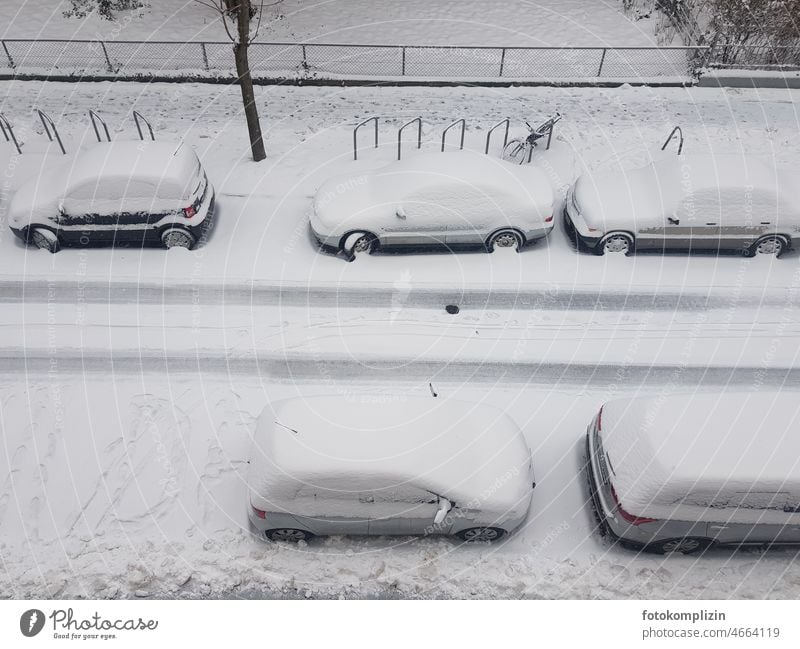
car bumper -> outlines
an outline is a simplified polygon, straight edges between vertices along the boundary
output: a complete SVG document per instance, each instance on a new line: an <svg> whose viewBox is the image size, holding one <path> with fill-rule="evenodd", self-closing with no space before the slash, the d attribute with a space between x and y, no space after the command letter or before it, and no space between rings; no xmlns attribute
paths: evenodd
<svg viewBox="0 0 800 649"><path fill-rule="evenodd" d="M602 238L602 235L597 236L582 234L576 227L567 209L565 208L563 213L563 217L565 229L568 235L579 247L583 247L587 249L594 249Z"/></svg>

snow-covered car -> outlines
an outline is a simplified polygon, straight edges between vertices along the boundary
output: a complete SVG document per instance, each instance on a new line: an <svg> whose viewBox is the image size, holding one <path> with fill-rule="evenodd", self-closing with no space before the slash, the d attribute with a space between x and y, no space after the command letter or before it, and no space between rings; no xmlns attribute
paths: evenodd
<svg viewBox="0 0 800 649"><path fill-rule="evenodd" d="M586 440L588 480L593 504L602 530L625 547L662 553L673 552L689 553L717 546L800 544L800 446L796 432L800 419L800 393L734 393L730 392L616 400L604 404L588 428Z"/></svg>
<svg viewBox="0 0 800 649"><path fill-rule="evenodd" d="M57 252L62 245L161 244L167 247L193 247L210 224L216 194L196 155L190 147L176 143L119 141L99 144L80 152L57 167L29 180L18 189L10 203L9 222L11 230L24 241L52 252Z"/></svg>
<svg viewBox="0 0 800 649"><path fill-rule="evenodd" d="M448 153L422 153L404 161L394 162L376 171L334 178L323 184L316 194L311 222L312 231L323 247L348 253L365 253L381 247L398 246L445 246L451 249L467 246L483 246L490 252L499 247L520 249L523 245L544 237L552 230L554 194L544 171L532 165L516 165L477 153L463 151Z"/></svg>
<svg viewBox="0 0 800 649"><path fill-rule="evenodd" d="M527 516L534 484L531 452L518 426L501 410L485 405L418 397L386 402L347 403L339 395L292 399L267 407L257 423L249 475L249 517L256 531L270 540L300 541L316 535L397 535L452 534L468 541L494 541L519 526Z"/></svg>
<svg viewBox="0 0 800 649"><path fill-rule="evenodd" d="M796 180L789 172L780 170L754 157L743 155L684 155L662 159L642 168L623 171L604 171L580 176L568 193L565 208L565 224L567 231L579 245L600 254L613 253L627 254L635 250L653 249L722 250L740 251L747 255L764 254L777 256L792 247L793 241L800 233L800 205L795 192Z"/></svg>

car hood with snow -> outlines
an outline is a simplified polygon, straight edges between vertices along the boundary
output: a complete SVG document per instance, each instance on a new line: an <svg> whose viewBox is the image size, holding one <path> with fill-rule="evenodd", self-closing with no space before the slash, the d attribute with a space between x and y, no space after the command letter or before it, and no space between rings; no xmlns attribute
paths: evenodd
<svg viewBox="0 0 800 649"><path fill-rule="evenodd" d="M457 507L480 511L485 523L522 518L528 512L532 491L532 463L530 451L519 428L503 411L486 405L430 398L400 398L386 402L361 403L357 397L350 402L340 395L287 400L267 408L260 418L255 435L249 479L252 506L259 509L312 516L330 514L331 503L303 496L304 489L310 485L338 495L403 487L414 487L448 499Z"/></svg>
<svg viewBox="0 0 800 649"><path fill-rule="evenodd" d="M443 153L421 153L374 171L336 177L323 184L316 195L311 223L315 233L324 237L340 236L350 231L362 229L379 229L383 224L396 222L398 213L413 213L415 226L424 226L427 219L440 220L442 215L456 223L470 223L474 217L491 213L497 215L498 226L522 222L527 228L544 225L546 219L552 216L554 195L545 173L534 165L516 165L485 155L468 151Z"/></svg>

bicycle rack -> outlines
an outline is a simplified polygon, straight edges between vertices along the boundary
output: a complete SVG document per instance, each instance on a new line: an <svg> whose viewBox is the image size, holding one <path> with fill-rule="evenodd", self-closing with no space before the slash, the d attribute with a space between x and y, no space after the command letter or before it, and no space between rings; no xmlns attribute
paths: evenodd
<svg viewBox="0 0 800 649"><path fill-rule="evenodd" d="M5 138L6 142L13 142L18 154L22 153L20 145L17 140L11 125L4 115L0 112L0 130Z"/></svg>
<svg viewBox="0 0 800 649"><path fill-rule="evenodd" d="M501 126L505 125L505 132L504 136L503 147L507 145L508 141L508 137L510 124L510 118L507 118L492 126L487 134L486 141L485 150L485 154L488 154L489 150L490 142L491 137L494 131Z"/></svg>
<svg viewBox="0 0 800 649"><path fill-rule="evenodd" d="M378 149L378 140L379 116L375 116L368 118L354 127L353 132L354 160L357 160L357 135L359 128L372 121L374 121L374 147Z"/></svg>
<svg viewBox="0 0 800 649"><path fill-rule="evenodd" d="M417 117L402 125L398 130L398 161L401 157L402 133L405 128L413 123L417 123L418 129L418 144L417 148L420 149L421 147L422 123L421 117Z"/></svg>
<svg viewBox="0 0 800 649"><path fill-rule="evenodd" d="M102 142L101 135L98 126L98 122L103 126L106 141L111 142L109 130L105 121L95 111L90 109L88 113L98 142Z"/></svg>
<svg viewBox="0 0 800 649"><path fill-rule="evenodd" d="M133 115L136 127L140 140L145 140L142 130L141 126L141 122L144 122L148 129L152 141L155 141L154 131L149 121L142 115L138 111L134 110Z"/></svg>
<svg viewBox="0 0 800 649"><path fill-rule="evenodd" d="M682 151L684 140L681 127L679 126L675 126L670 133L668 137L662 146L660 151L664 151L677 131L679 138L678 150L676 154L680 155Z"/></svg>
<svg viewBox="0 0 800 649"><path fill-rule="evenodd" d="M442 153L445 150L446 136L449 130L454 127L460 124L461 125L460 144L459 149L463 151L464 144L465 130L466 120L462 118L453 122L445 128L442 134L441 149Z"/></svg>
<svg viewBox="0 0 800 649"><path fill-rule="evenodd" d="M66 155L66 151L55 124L49 116L40 109L36 109L45 130L45 132L48 137L49 141L53 142L54 136L63 154Z"/></svg>

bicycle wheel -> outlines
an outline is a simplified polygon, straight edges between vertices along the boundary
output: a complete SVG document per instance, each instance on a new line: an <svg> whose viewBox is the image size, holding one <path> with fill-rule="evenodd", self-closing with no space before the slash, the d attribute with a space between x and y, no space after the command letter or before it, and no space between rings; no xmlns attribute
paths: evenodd
<svg viewBox="0 0 800 649"><path fill-rule="evenodd" d="M502 159L517 164L522 164L528 161L529 147L527 140L513 139L507 143L503 150Z"/></svg>

